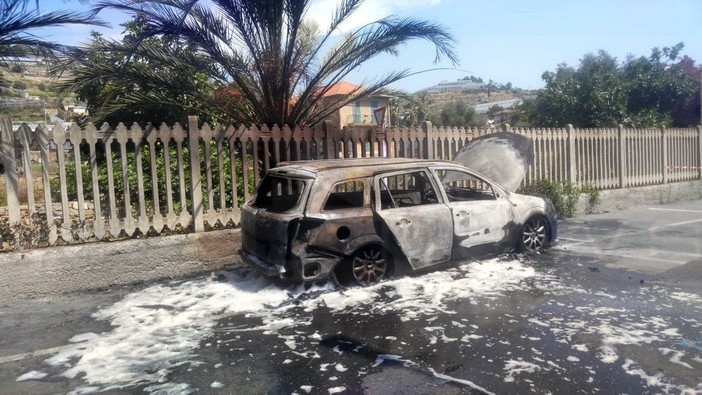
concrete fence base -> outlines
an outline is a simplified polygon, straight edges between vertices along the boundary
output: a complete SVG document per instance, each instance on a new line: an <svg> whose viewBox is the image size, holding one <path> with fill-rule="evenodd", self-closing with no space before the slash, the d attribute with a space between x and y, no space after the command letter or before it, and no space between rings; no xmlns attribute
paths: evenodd
<svg viewBox="0 0 702 395"><path fill-rule="evenodd" d="M685 201L702 199L702 181L691 181L689 182L682 182L641 187L619 189L605 190L599 192L599 201L593 207L589 201L589 197L585 194L581 194L577 208L577 214L580 215L591 213L598 213L610 211L626 209L635 206L670 203L677 201Z"/></svg>
<svg viewBox="0 0 702 395"><path fill-rule="evenodd" d="M239 229L235 229L125 241L93 243L0 254L0 301L7 302L12 300L87 290L98 290L113 286L176 278L220 269L240 264L237 252L241 244L241 234ZM577 213L600 212L624 209L638 205L659 204L677 201L702 199L702 181L695 181L643 187L601 191L598 204L594 207L589 207L587 195L581 196Z"/></svg>
<svg viewBox="0 0 702 395"><path fill-rule="evenodd" d="M183 277L188 275L221 269L239 262L237 250L241 247L240 230L234 229L182 235L176 235L137 240L92 243L70 246L45 248L21 252L0 254L0 301L5 301L86 290L97 290L116 285L130 284Z"/></svg>

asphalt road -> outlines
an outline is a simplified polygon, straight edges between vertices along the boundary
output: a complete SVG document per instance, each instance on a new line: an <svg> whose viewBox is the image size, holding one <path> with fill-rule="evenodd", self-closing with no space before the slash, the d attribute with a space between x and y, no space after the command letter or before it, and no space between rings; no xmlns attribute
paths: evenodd
<svg viewBox="0 0 702 395"><path fill-rule="evenodd" d="M545 254L527 257L507 255L479 261L467 261L439 271L391 280L375 287L340 290L330 286L305 289L273 283L240 268L216 274L177 281L23 301L0 307L0 393L22 394L87 393L99 391L118 393L330 394L591 393L702 393L702 205L701 201L629 209L560 222L560 244Z"/></svg>

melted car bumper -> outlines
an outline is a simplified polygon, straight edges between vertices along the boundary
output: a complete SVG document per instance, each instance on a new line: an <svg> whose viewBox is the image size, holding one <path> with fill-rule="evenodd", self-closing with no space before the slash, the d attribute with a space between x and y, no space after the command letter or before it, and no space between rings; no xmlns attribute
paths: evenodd
<svg viewBox="0 0 702 395"><path fill-rule="evenodd" d="M286 272L286 268L282 265L271 264L266 262L262 260L256 256L249 253L242 249L243 250L239 250L239 254L242 259L244 263L265 275L273 277L285 277Z"/></svg>
<svg viewBox="0 0 702 395"><path fill-rule="evenodd" d="M341 257L314 252L306 252L302 256L294 258L294 264L288 264L288 267L282 265L272 264L264 261L258 257L242 249L239 253L244 263L261 273L267 276L288 279L299 282L311 282L322 281L328 279L336 266L342 259Z"/></svg>

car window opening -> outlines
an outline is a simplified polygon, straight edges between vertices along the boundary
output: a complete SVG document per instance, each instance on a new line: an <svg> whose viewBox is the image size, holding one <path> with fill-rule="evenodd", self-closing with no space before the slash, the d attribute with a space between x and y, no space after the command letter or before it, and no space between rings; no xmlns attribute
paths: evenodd
<svg viewBox="0 0 702 395"><path fill-rule="evenodd" d="M271 212L286 212L296 207L304 190L305 184L302 180L292 178L273 176L266 176L262 181L257 193L256 198L251 205L254 207L264 209Z"/></svg>
<svg viewBox="0 0 702 395"><path fill-rule="evenodd" d="M436 192L433 187L426 174L422 171L407 173L383 177L379 180L381 204L381 210L402 207L407 207L418 206L437 203Z"/></svg>
<svg viewBox="0 0 702 395"><path fill-rule="evenodd" d="M493 200L497 198L495 192L489 183L468 173L451 170L439 170L438 172L443 186L448 198L449 202L460 201Z"/></svg>
<svg viewBox="0 0 702 395"><path fill-rule="evenodd" d="M364 207L364 180L360 179L356 179L352 180L347 180L336 183L332 188L323 207L325 211L345 209L356 208L360 208Z"/></svg>

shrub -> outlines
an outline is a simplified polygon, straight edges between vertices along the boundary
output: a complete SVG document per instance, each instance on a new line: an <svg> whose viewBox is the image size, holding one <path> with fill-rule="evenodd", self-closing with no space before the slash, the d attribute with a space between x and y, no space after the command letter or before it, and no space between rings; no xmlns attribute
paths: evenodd
<svg viewBox="0 0 702 395"><path fill-rule="evenodd" d="M570 182L560 182L543 179L529 185L521 187L518 192L524 194L541 197L550 200L553 204L558 214L559 218L567 218L572 217L576 214L577 204L581 193L585 193L589 195L588 211L592 210L599 200L599 191L593 187L587 186L579 188Z"/></svg>
<svg viewBox="0 0 702 395"><path fill-rule="evenodd" d="M27 84L23 81L19 80L15 80L13 83L13 88L19 90L26 90L27 88Z"/></svg>

